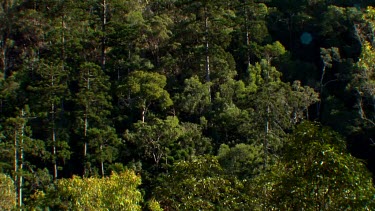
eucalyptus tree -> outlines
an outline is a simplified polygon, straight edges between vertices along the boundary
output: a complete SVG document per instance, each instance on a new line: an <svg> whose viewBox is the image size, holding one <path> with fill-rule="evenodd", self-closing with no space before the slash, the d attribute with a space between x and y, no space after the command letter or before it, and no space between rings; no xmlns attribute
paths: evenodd
<svg viewBox="0 0 375 211"><path fill-rule="evenodd" d="M136 108L141 113L140 118L143 123L146 121L146 116L149 110L150 106L160 107L163 111L164 110L173 104L169 94L165 87L167 83L165 76L158 73L142 71L134 71L128 75L126 81L118 86L118 94L119 98L123 98L129 106Z"/></svg>
<svg viewBox="0 0 375 211"><path fill-rule="evenodd" d="M259 197L257 206L267 209L345 209L349 207L352 209L371 210L374 208L374 202L372 197L374 193L371 176L362 162L349 154L346 150L346 146L344 141L340 135L328 128L323 127L316 123L304 122L298 126L288 138L284 150L284 154L280 160L275 165L271 167L271 171L261 175L252 182L260 185L249 192Z"/></svg>
<svg viewBox="0 0 375 211"><path fill-rule="evenodd" d="M245 187L243 182L234 177L227 176L215 157L209 156L200 156L190 161L181 161L174 164L169 172L161 175L158 180L159 184L154 191L155 198L160 202L162 208L169 210L190 210L194 209L205 210L252 210L256 208L252 205L251 198L247 196L244 190Z"/></svg>
<svg viewBox="0 0 375 211"><path fill-rule="evenodd" d="M43 160L43 155L45 154L44 143L38 140L32 138L32 132L30 127L28 124L29 120L33 118L29 112L28 106L18 110L18 112L12 117L7 118L3 124L4 126L0 144L1 156L1 161L9 164L3 168L5 172L9 172L12 176L15 186L16 199L17 207L22 208L25 196L24 197L25 180L28 174L33 173L35 166L31 161L36 159L39 160Z"/></svg>
<svg viewBox="0 0 375 211"><path fill-rule="evenodd" d="M250 79L248 83L256 87L256 91L248 97L246 102L251 101L250 106L246 107L253 118L253 128L257 131L263 131L260 133L254 133L256 139L263 141L265 164L266 165L268 156L268 152L276 153L283 144L282 137L286 136L286 130L293 128L295 124L308 117L308 107L318 101L318 95L312 88L306 87L301 87L300 82L295 82L294 86L281 81L281 73L274 67L270 65L270 61L274 53L270 52L266 58L269 58L266 60L264 59L250 68L250 73L254 74ZM272 45L264 47L272 49Z"/></svg>
<svg viewBox="0 0 375 211"><path fill-rule="evenodd" d="M362 50L358 62L354 66L353 76L348 86L352 90L356 93L357 100L356 105L360 119L363 120L366 125L370 125L370 127L375 127L375 71L374 62L375 50L373 42L374 36L372 32L375 27L375 17L374 19L375 9L372 7L368 7L364 13L362 17L364 23L356 25L356 31L358 38L361 43Z"/></svg>
<svg viewBox="0 0 375 211"><path fill-rule="evenodd" d="M167 117L165 120L161 119L155 119L152 121L144 123L140 121L134 124L134 132L127 130L124 135L126 139L137 147L137 151L140 157L147 161L148 160L152 160L153 164L158 168L160 168L161 160L168 164L168 158L170 155L170 147L175 144L182 134L182 129L180 125L177 117Z"/></svg>

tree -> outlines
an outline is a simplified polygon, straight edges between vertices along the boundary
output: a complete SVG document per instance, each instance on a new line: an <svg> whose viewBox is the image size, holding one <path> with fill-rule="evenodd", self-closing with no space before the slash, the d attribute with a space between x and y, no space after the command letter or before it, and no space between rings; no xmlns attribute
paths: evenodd
<svg viewBox="0 0 375 211"><path fill-rule="evenodd" d="M2 196L0 200L0 209L5 210L12 210L16 205L16 193L14 190L14 183L12 179L8 175L1 173L0 176L0 195Z"/></svg>
<svg viewBox="0 0 375 211"><path fill-rule="evenodd" d="M106 53L108 58L108 66L107 71L111 72L111 78L117 81L117 85L123 81L127 74L136 70L148 70L154 68L154 64L151 63L152 59L147 56L149 52L150 44L146 42L149 34L155 33L150 29L151 27L148 23L148 19L153 17L153 15L145 14L150 3L147 6L145 1L138 1L110 0L108 4L108 9L109 17L106 28L106 36L108 48Z"/></svg>
<svg viewBox="0 0 375 211"><path fill-rule="evenodd" d="M172 105L173 103L168 92L164 88L166 85L166 77L157 73L141 71L135 71L130 73L126 80L124 84L119 85L118 90L119 97L127 98L128 103L136 108L141 110L141 119L144 124L146 116L150 106L154 104L162 109L165 109Z"/></svg>
<svg viewBox="0 0 375 211"><path fill-rule="evenodd" d="M232 26L233 11L228 6L227 1L215 1L209 0L191 1L181 0L175 2L178 17L176 27L173 31L176 44L183 46L177 53L176 57L179 58L179 66L189 74L183 73L185 78L194 75L198 75L200 79L204 78L206 82L214 81L229 77L233 77L235 74L234 68L235 68L233 56L226 51L231 39L230 33L233 31Z"/></svg>
<svg viewBox="0 0 375 211"><path fill-rule="evenodd" d="M206 154L211 154L213 146L212 145L212 140L203 134L203 130L205 126L203 118L200 125L188 122L183 122L179 125L181 125L182 133L178 141L171 146L171 151L174 161L176 162L180 160L191 160L198 156L202 156Z"/></svg>
<svg viewBox="0 0 375 211"><path fill-rule="evenodd" d="M260 176L253 182L259 184L258 189L254 191L260 193L261 206L267 209L326 209L330 210L345 209L349 208L352 209L373 210L375 204L372 197L375 190L373 186L371 177L363 163L346 152L345 142L337 133L328 128L320 126L316 123L302 122L288 139L284 149L284 155L280 162L271 168L270 172Z"/></svg>
<svg viewBox="0 0 375 211"><path fill-rule="evenodd" d="M258 145L251 145L240 143L242 144L238 144L231 148L228 145L224 144L221 145L218 152L217 158L220 164L227 174L235 176L240 179L249 179L255 176L260 173L262 169L261 166L263 162L262 155L263 151L262 150L262 146Z"/></svg>
<svg viewBox="0 0 375 211"><path fill-rule="evenodd" d="M370 43L366 42L365 41L359 61L356 65L355 69L356 68L353 79L351 85L352 89L356 92L358 103L357 101L358 112L361 119L373 126L375 126L375 121L374 123L375 117L375 69L373 65L373 59L375 55L375 51ZM368 107L364 106L364 100L369 105Z"/></svg>
<svg viewBox="0 0 375 211"><path fill-rule="evenodd" d="M250 68L250 73L252 72L256 74L250 78L249 83L253 86L257 87L257 91L247 99L251 102L249 113L253 114L255 133L255 140L263 142L265 163L266 166L269 152L276 153L282 145L282 138L286 135L285 131L292 128L298 122L305 118L303 114L309 106L318 101L318 96L313 89L306 87L302 88L298 82L295 82L294 88L288 83L281 82L281 73L274 67L270 65L270 61L274 55L279 53L266 52L268 60L262 60ZM280 45L276 44L274 45L270 45L266 48L273 49L274 47L277 49L284 49L277 47ZM250 109L254 110L256 112L250 112ZM260 133L257 131L263 131Z"/></svg>
<svg viewBox="0 0 375 211"><path fill-rule="evenodd" d="M322 71L320 79L319 88L320 86L320 96L322 100L323 98L323 93L325 84L324 82L324 78L326 74L326 68L332 68L332 63L335 61L339 61L340 57L339 49L335 47L333 47L328 49L322 48L320 50L321 57L323 64ZM317 109L317 115L318 117L320 116L321 104L321 100L318 104Z"/></svg>
<svg viewBox="0 0 375 211"><path fill-rule="evenodd" d="M221 144L226 144L232 146L241 143L251 144L254 143L254 133L256 130L254 127L254 121L251 117L251 111L245 109L241 109L233 103L229 104L226 104L220 107L218 105L217 107L221 108L213 114L212 123L210 128L212 131L214 143L216 148L219 148Z"/></svg>
<svg viewBox="0 0 375 211"><path fill-rule="evenodd" d="M36 202L33 208L53 209L72 210L87 210L91 211L98 210L141 210L142 195L138 188L141 183L141 178L131 171L125 171L118 174L113 172L111 176L102 178L82 178L75 176L70 179L61 179L56 182L56 189L53 189L46 193L42 192L38 192L33 196Z"/></svg>
<svg viewBox="0 0 375 211"><path fill-rule="evenodd" d="M101 129L105 128L109 123L107 118L110 113L111 106L110 101L111 98L108 92L110 87L109 83L108 78L101 69L98 65L91 63L85 63L80 66L79 73L77 77L78 85L79 88L78 93L76 93L75 101L79 109L77 109L77 115L78 127L80 134L83 139L83 156L85 161L84 166L84 171L83 175L86 176L88 172L88 166L90 166L90 162L88 159L89 147L88 145L90 141L88 135L89 130L94 128ZM95 145L100 147L102 145Z"/></svg>
<svg viewBox="0 0 375 211"><path fill-rule="evenodd" d="M170 151L169 147L177 141L181 135L182 131L178 118L169 116L164 120L159 119L155 119L149 122L139 122L134 124L135 130L134 132L126 131L124 135L127 140L135 145L136 145L138 153L143 157L147 159L151 159L156 166L159 167L160 161L163 159L167 165L168 163L168 156L170 155Z"/></svg>
<svg viewBox="0 0 375 211"><path fill-rule="evenodd" d="M255 53L256 49L260 44L266 40L269 35L267 27L266 17L269 13L269 9L264 2L266 1L246 1L240 0L234 2L232 7L235 8L236 15L235 20L236 26L235 24L232 43L233 52L232 53L236 59L237 65L237 70L240 75L248 72L251 64L253 64L256 60L255 56L257 56Z"/></svg>
<svg viewBox="0 0 375 211"><path fill-rule="evenodd" d="M49 61L40 60L38 66L34 71L32 76L39 80L32 80L27 88L30 93L31 103L31 109L37 113L44 123L45 127L38 129L44 129L48 131L48 135L43 136L46 140L46 145L50 148L51 158L51 162L53 165L53 175L55 180L58 178L58 171L60 168L58 164L61 161L65 162L70 156L69 146L67 142L68 141L63 139L67 136L61 123L64 118L64 107L61 106L68 96L67 78L68 74L61 65L47 62Z"/></svg>
<svg viewBox="0 0 375 211"><path fill-rule="evenodd" d="M216 148L219 148L221 144L226 144L233 146L239 143L253 143L252 137L254 130L253 125L253 121L250 114L253 112L249 107L249 102L248 100L249 96L253 95L256 90L256 86L250 85L246 86L244 82L240 80L229 79L218 87L218 90L212 103L212 109L210 115L212 121L209 125L209 129L212 130L213 137Z"/></svg>
<svg viewBox="0 0 375 211"><path fill-rule="evenodd" d="M120 141L113 127L108 126L103 128L92 128L88 129L87 134L87 138L89 141L89 145L93 152L89 156L89 161L100 163L100 173L103 177L105 174L105 170L104 163L107 162L112 163L117 157L118 152L117 148L120 143Z"/></svg>
<svg viewBox="0 0 375 211"><path fill-rule="evenodd" d="M32 132L30 126L26 125L31 117L29 111L28 106L24 106L26 108L20 109L14 117L7 118L4 124L2 142L0 142L1 150L2 154L0 158L5 162L9 164L8 168L5 168L7 172L11 173L15 184L15 188L17 207L21 208L25 197L24 194L25 178L28 179L27 177L29 172L33 172L33 166L29 160L38 159L42 160L45 153L44 144L39 140L32 139Z"/></svg>
<svg viewBox="0 0 375 211"><path fill-rule="evenodd" d="M250 201L244 193L244 187L242 182L232 177L226 177L218 162L214 157L206 156L203 156L190 161L181 161L175 164L169 173L162 175L159 179L160 183L154 191L154 195L161 205L166 210L244 210L250 210L254 209Z"/></svg>
<svg viewBox="0 0 375 211"><path fill-rule="evenodd" d="M208 111L210 107L211 101L210 91L212 83L210 82L206 83L202 83L196 75L188 79L185 79L184 84L184 89L181 94L177 94L176 98L178 99L178 105L182 111L187 113L191 115L195 115L199 117Z"/></svg>

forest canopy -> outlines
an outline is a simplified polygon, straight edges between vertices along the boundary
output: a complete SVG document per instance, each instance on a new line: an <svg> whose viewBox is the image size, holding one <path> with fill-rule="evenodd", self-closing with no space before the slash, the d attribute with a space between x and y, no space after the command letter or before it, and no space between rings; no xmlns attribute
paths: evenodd
<svg viewBox="0 0 375 211"><path fill-rule="evenodd" d="M375 210L373 175L375 171L375 9L371 0L232 0L86 0L1 0L0 5L0 196L0 209L5 210L263 210Z"/></svg>

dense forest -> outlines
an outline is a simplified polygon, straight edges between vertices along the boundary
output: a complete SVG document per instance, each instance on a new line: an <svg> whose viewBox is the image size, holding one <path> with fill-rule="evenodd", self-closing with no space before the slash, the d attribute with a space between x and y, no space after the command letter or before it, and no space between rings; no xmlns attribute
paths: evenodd
<svg viewBox="0 0 375 211"><path fill-rule="evenodd" d="M375 191L372 174L375 170L375 11L370 0L100 0L2 0L0 7L0 210L300 210L375 210Z"/></svg>

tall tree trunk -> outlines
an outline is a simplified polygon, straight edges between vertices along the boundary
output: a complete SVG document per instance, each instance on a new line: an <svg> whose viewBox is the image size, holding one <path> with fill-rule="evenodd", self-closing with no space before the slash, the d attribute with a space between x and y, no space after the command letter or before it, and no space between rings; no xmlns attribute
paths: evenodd
<svg viewBox="0 0 375 211"><path fill-rule="evenodd" d="M205 40L205 55L206 59L205 60L206 78L206 82L209 82L210 80L210 65L209 48L208 30L208 21L207 8L205 8Z"/></svg>
<svg viewBox="0 0 375 211"><path fill-rule="evenodd" d="M14 164L13 168L14 172L14 182L16 183L15 187L16 197L17 206L18 204L19 199L18 196L18 182L17 184L18 178L18 147L17 134L18 136L17 130L18 129L14 128L14 153Z"/></svg>
<svg viewBox="0 0 375 211"><path fill-rule="evenodd" d="M205 20L205 56L206 57L205 60L206 78L206 82L210 82L211 78L210 77L210 64L209 47L209 35L208 28L209 30L208 20L207 7L204 8ZM211 100L211 86L208 86L209 98L210 102Z"/></svg>
<svg viewBox="0 0 375 211"><path fill-rule="evenodd" d="M269 121L270 107L271 106L267 105L266 116L265 133L265 137L263 145L264 149L264 167L266 168L268 160L268 141L269 129L270 125L269 127Z"/></svg>
<svg viewBox="0 0 375 211"><path fill-rule="evenodd" d="M84 168L83 177L85 177L87 173L87 150L88 146L87 137L88 124L87 109L88 106L87 105L85 109L84 120Z"/></svg>
<svg viewBox="0 0 375 211"><path fill-rule="evenodd" d="M103 71L105 71L106 59L106 33L107 15L107 4L106 0L103 0L102 7L103 7L102 10L103 15L102 16L102 30L101 47L101 66Z"/></svg>
<svg viewBox="0 0 375 211"><path fill-rule="evenodd" d="M53 156L54 174L54 180L56 180L58 175L58 171L57 160L56 140L55 120L55 105L53 102L51 105L52 124L52 134L53 152ZM53 81L52 84L53 86Z"/></svg>
<svg viewBox="0 0 375 211"><path fill-rule="evenodd" d="M18 184L18 195L19 199L18 200L18 204L21 209L23 202L22 197L23 199L23 177L22 173L23 169L23 162L24 156L23 145L24 127L24 125L22 125L21 138L21 143L19 157L19 172L20 172Z"/></svg>
<svg viewBox="0 0 375 211"><path fill-rule="evenodd" d="M141 115L142 121L142 123L145 123L145 120L146 108L143 108L142 111L142 115L141 113L142 117Z"/></svg>
<svg viewBox="0 0 375 211"><path fill-rule="evenodd" d="M7 72L7 65L8 67L7 60L7 42L9 29L7 27L9 26L5 26L3 31L2 34L0 46L1 48L1 62L3 66L2 70L4 79L6 78ZM9 8L9 4L8 0L4 0L3 3L3 12L6 17L8 16ZM2 23L3 25L7 25L6 23Z"/></svg>
<svg viewBox="0 0 375 211"><path fill-rule="evenodd" d="M87 173L87 159L88 143L87 138L88 124L88 120L89 104L87 101L86 103L84 117L84 170L83 177L85 177ZM87 90L90 90L90 70L87 70L87 82L86 86Z"/></svg>
<svg viewBox="0 0 375 211"><path fill-rule="evenodd" d="M324 64L322 70L322 72L320 82L320 100L317 104L317 116L319 119L321 111L321 106L323 98L322 96L324 87L324 84L323 83L326 70L326 64Z"/></svg>
<svg viewBox="0 0 375 211"><path fill-rule="evenodd" d="M102 157L103 149L103 144L101 144L100 147L101 159L100 157L101 161L100 163L101 173L102 177L104 177L104 162Z"/></svg>
<svg viewBox="0 0 375 211"><path fill-rule="evenodd" d="M246 6L246 2L244 2L244 7L245 23L246 46L247 61L246 72L248 73L251 63L250 52L249 48L250 42L250 38L248 22L248 10Z"/></svg>
<svg viewBox="0 0 375 211"><path fill-rule="evenodd" d="M56 174L58 173L57 170L58 169L57 165L57 161L56 156L57 156L56 145L56 138L55 121L55 105L53 101L51 104L51 113L52 131L52 148L54 172L53 174L54 178L54 180L56 180L58 175ZM54 87L54 72L52 72L51 79L51 88L53 91Z"/></svg>
<svg viewBox="0 0 375 211"><path fill-rule="evenodd" d="M23 204L23 199L22 201L23 195L23 171L22 173L23 169L24 149L23 147L24 141L24 131L25 123L23 122L21 126L21 136L19 154L18 163L19 161L18 172L19 170L18 187L18 205L20 209L21 210L22 210L21 208ZM25 117L24 111L22 108L21 112L21 116L23 120Z"/></svg>

